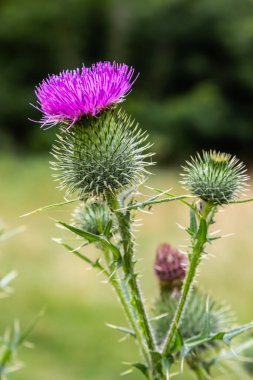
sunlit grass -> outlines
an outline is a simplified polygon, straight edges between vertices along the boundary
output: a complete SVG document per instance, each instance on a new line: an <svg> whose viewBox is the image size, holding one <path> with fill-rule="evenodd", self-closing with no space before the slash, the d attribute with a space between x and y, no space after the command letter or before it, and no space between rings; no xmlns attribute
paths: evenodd
<svg viewBox="0 0 253 380"><path fill-rule="evenodd" d="M20 318L22 325L26 325L42 308L46 306L46 313L37 326L31 337L36 346L34 350L22 349L21 357L26 363L26 367L10 377L14 380L106 380L119 379L119 373L129 368L121 363L136 360L137 350L133 342L127 341L118 344L121 335L105 327L105 322L125 324L124 318L111 290L94 271L89 270L76 258L54 243L50 238L63 234L54 225L54 219L68 221L73 205L36 214L26 218L19 218L20 215L44 205L62 201L64 195L55 189L55 184L50 176L47 157L1 157L0 162L1 188L1 204L0 215L5 226L10 228L25 224L27 230L1 245L0 264L0 275L12 269L18 270L20 276L14 281L15 294L7 299L1 300L0 326L2 331L13 318ZM222 230L222 234L236 233L235 235L217 241L207 250L211 253L202 265L199 283L202 288L210 291L213 296L230 304L236 312L239 321L243 323L253 319L252 295L253 291L252 277L253 269L252 250L253 236L252 232L253 204L226 206L217 217L217 228ZM187 243L184 231L177 227L177 223L183 225L187 223L188 211L183 205L176 203L156 206L151 210L153 215L138 212L143 224L136 233L138 246L139 269L143 275L141 280L147 304L151 304L157 293L157 284L152 271L152 267L156 246L162 242L168 242L184 250ZM164 189L174 187L175 194L182 192L178 183L179 177L176 170L156 170L147 185ZM143 378L135 371L128 379L137 380ZM143 190L147 195L151 191L144 188ZM231 374L223 379L233 379Z"/></svg>

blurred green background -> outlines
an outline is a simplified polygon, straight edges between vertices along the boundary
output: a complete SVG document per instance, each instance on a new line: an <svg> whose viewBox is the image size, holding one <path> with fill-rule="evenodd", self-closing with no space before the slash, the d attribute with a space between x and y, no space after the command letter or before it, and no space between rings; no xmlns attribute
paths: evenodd
<svg viewBox="0 0 253 380"><path fill-rule="evenodd" d="M86 270L83 264L52 242L51 237L62 233L54 227L54 219L70 220L71 206L19 219L21 214L44 205L61 201L63 195L56 190L49 168L49 150L56 130L43 131L27 118L38 120L41 116L28 103L35 103L34 86L50 73L57 73L64 69L87 65L99 60L114 60L134 66L141 75L124 105L145 129L149 130L159 165L147 185L163 188L174 187L175 192L182 191L179 186L179 166L189 155L202 148L216 148L236 154L245 160L251 172L253 135L253 74L253 0L102 0L1 0L0 5L0 151L0 216L5 226L9 228L24 224L27 231L0 245L0 276L13 269L17 269L20 275L14 284L16 294L0 302L0 332L15 318L19 318L24 327L44 306L48 309L44 318L40 321L31 337L36 346L34 350L22 350L21 357L27 363L23 370L9 377L14 380L116 380L128 367L121 363L136 360L137 349L132 341L118 342L121 336L105 327L105 322L124 324L124 317L112 291L95 272ZM210 248L210 259L203 263L199 284L215 297L224 300L233 307L240 323L252 320L253 312L252 296L253 292L252 228L253 204L227 207L218 215L218 226L224 234L236 233L234 236L218 241ZM138 249L139 267L144 276L141 280L147 304L151 305L157 294L157 284L152 272L155 250L158 244L166 241L183 249L186 236L175 223L187 224L187 210L176 203L153 209L153 216L141 214L143 225L137 234ZM136 371L127 378L131 380L142 379ZM221 379L234 380L233 375L229 374ZM177 378L189 380L190 374Z"/></svg>
<svg viewBox="0 0 253 380"><path fill-rule="evenodd" d="M100 60L114 60L134 66L141 75L126 103L128 109L144 127L150 131L155 140L160 162L172 163L186 157L195 150L213 147L241 154L247 158L252 157L253 131L252 125L253 113L253 78L252 74L253 58L253 5L252 0L119 0L0 0L0 43L1 47L0 68L1 75L0 98L1 110L0 117L2 149L8 146L31 152L45 151L50 146L53 131L43 133L28 118L39 120L41 115L28 104L35 103L34 86L50 73L57 73L64 69L73 69L83 64L87 65Z"/></svg>

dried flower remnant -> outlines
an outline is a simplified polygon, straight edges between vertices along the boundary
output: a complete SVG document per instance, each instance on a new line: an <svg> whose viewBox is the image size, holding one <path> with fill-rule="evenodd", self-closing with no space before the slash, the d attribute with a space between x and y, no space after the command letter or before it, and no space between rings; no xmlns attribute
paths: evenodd
<svg viewBox="0 0 253 380"><path fill-rule="evenodd" d="M87 116L96 116L102 111L123 101L125 97L130 91L138 75L134 79L134 68L123 64L107 62L99 62L89 67L83 67L80 69L63 71L58 75L50 75L37 86L35 91L39 105L34 107L43 113L40 123L42 127L51 127L59 123L64 123L70 128L78 121Z"/></svg>

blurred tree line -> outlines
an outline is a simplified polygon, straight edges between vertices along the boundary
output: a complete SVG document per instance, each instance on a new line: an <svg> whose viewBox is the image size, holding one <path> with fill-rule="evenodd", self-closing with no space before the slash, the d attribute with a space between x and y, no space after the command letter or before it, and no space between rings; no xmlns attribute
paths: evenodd
<svg viewBox="0 0 253 380"><path fill-rule="evenodd" d="M155 150L160 152L159 160L170 161L180 160L197 149L212 148L230 151L244 156L248 159L252 159L253 124L253 0L81 0L0 0L0 42L1 46L0 67L1 76L0 97L0 143L1 149L11 146L31 152L39 152L47 149L55 130L40 133L39 126L27 120L28 116L37 121L41 115L28 104L35 103L34 86L50 73L57 73L64 69L87 65L99 60L115 60L133 65L141 74L126 104L128 109L144 127L149 130L156 142Z"/></svg>

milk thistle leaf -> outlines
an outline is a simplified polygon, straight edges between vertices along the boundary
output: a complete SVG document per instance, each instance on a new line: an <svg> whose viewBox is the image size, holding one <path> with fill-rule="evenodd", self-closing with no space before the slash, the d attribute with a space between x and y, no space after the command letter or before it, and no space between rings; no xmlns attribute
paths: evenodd
<svg viewBox="0 0 253 380"><path fill-rule="evenodd" d="M232 340L233 339L238 336L246 332L253 330L253 322L247 324L240 326L239 326L225 333L224 332L223 339L224 343L225 343L229 345Z"/></svg>
<svg viewBox="0 0 253 380"><path fill-rule="evenodd" d="M29 216L36 213L43 211L45 211L52 208L60 207L64 205L79 201L78 197L77 199L69 200L62 202L56 203L49 205L44 206L37 209L33 210L30 212L24 214L19 217L24 217Z"/></svg>
<svg viewBox="0 0 253 380"><path fill-rule="evenodd" d="M133 363L131 363L132 366L137 369L148 379L148 368L145 364L137 362Z"/></svg>
<svg viewBox="0 0 253 380"><path fill-rule="evenodd" d="M111 219L109 222L108 220L108 222L103 232L103 233L107 238L111 235L111 231L113 223Z"/></svg>
<svg viewBox="0 0 253 380"><path fill-rule="evenodd" d="M110 328L121 332L132 336L135 337L136 337L136 335L133 330L131 330L128 328L121 326L114 325L112 324L106 323L106 326Z"/></svg>
<svg viewBox="0 0 253 380"><path fill-rule="evenodd" d="M48 128L59 123L64 123L69 129L78 121L88 116L96 117L102 111L123 101L125 97L130 91L138 75L134 79L134 68L126 65L113 62L99 62L89 67L84 66L80 69L63 71L58 75L50 75L37 86L35 91L38 101L38 106L35 106L43 115L40 122L42 127Z"/></svg>
<svg viewBox="0 0 253 380"><path fill-rule="evenodd" d="M188 231L193 238L196 234L198 230L198 228L196 216L196 210L195 210L192 208L190 208L190 226L188 230Z"/></svg>
<svg viewBox="0 0 253 380"><path fill-rule="evenodd" d="M5 293L6 294L10 292L11 290L11 288L9 288L9 284L17 277L18 273L16 271L12 271L6 275L2 278L0 280L0 291L4 291ZM0 295L1 297L1 292Z"/></svg>
<svg viewBox="0 0 253 380"><path fill-rule="evenodd" d="M233 200L238 198L244 191L248 177L245 173L246 171L244 164L238 160L235 156L231 156L230 154L213 151L208 151L210 152L203 151L202 155L199 154L195 157L190 159L183 168L184 172L182 175L183 179L182 184L195 195L199 197L205 201L215 205L219 205L226 204Z"/></svg>
<svg viewBox="0 0 253 380"><path fill-rule="evenodd" d="M173 343L173 347L171 349L171 354L180 352L182 348L184 345L184 341L183 337L178 329L175 336L175 339Z"/></svg>
<svg viewBox="0 0 253 380"><path fill-rule="evenodd" d="M114 255L116 259L120 257L120 252L118 248L109 241L103 236L96 235L92 233L87 231L81 230L75 227L59 221L58 223L75 234L87 240L88 242L93 243L97 242L101 244L105 247L110 249L111 251Z"/></svg>
<svg viewBox="0 0 253 380"><path fill-rule="evenodd" d="M56 171L55 177L60 183L60 188L65 190L68 195L72 193L77 192L80 199L97 198L105 198L109 195L118 194L130 188L135 187L143 181L147 172L144 167L151 165L152 163L149 159L153 154L147 151L151 146L147 141L148 136L146 132L142 132L132 119L127 116L124 112L120 111L105 112L105 113L99 117L74 126L71 131L64 131L58 136L58 140L52 151L55 160L52 164L52 168Z"/></svg>
<svg viewBox="0 0 253 380"><path fill-rule="evenodd" d="M198 231L195 238L197 242L196 247L197 249L203 245L206 241L206 237L208 228L206 220L203 218L201 218Z"/></svg>
<svg viewBox="0 0 253 380"><path fill-rule="evenodd" d="M201 334L198 336L196 336L185 341L185 345L184 349L185 355L187 355L193 350L203 345L209 344L210 345L218 341L224 341L222 342L229 346L232 340L242 334L249 331L253 330L253 322L237 327L236 327L228 331L222 331L218 332L215 334L209 334L205 335Z"/></svg>
<svg viewBox="0 0 253 380"><path fill-rule="evenodd" d="M16 228L15 228L11 230L5 231L0 231L0 242L3 241L4 241L24 231L25 230L25 226L21 226Z"/></svg>
<svg viewBox="0 0 253 380"><path fill-rule="evenodd" d="M91 267L96 268L103 272L103 273L107 274L106 270L105 269L100 263L99 259L95 260L97 261L93 261L78 251L77 249L73 248L64 242L60 239L53 239L56 243L61 245L65 248L70 252L74 254L74 255L78 257L82 260L89 264Z"/></svg>

